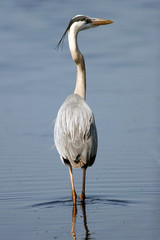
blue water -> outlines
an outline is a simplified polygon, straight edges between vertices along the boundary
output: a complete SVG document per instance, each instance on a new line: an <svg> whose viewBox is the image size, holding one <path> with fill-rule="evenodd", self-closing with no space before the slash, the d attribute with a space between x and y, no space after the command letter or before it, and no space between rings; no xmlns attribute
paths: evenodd
<svg viewBox="0 0 160 240"><path fill-rule="evenodd" d="M0 5L0 147L0 239L4 240L69 239L115 239L119 240L130 239L158 240L160 236L160 152L159 148L160 122L159 108L160 104L159 89L159 73L160 51L159 47L160 29L159 17L160 11L160 1L143 0L123 1L75 1L1 0ZM56 51L55 48L66 28L70 19L76 14L81 14L114 20L114 24L82 32L78 35L79 46L86 60L87 76L87 102L94 112L97 126L99 141L98 153L95 164L87 170L86 194L87 198L84 206L79 200L76 209L72 204L68 168L61 163L56 149L51 150L53 145L53 122L60 106L64 100L74 89L76 77L76 68L71 58L66 37L62 50ZM74 170L75 182L77 193L81 192L82 170Z"/></svg>

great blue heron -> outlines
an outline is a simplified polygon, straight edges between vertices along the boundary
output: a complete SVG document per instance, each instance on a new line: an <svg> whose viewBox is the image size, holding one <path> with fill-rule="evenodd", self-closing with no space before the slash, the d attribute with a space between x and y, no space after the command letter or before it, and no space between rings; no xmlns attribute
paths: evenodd
<svg viewBox="0 0 160 240"><path fill-rule="evenodd" d="M78 47L77 40L77 36L79 31L99 26L109 24L114 22L111 20L101 19L97 18L93 18L86 16L81 15L77 15L71 19L67 28L57 46L57 49L63 41L66 34L68 31L68 36L69 46L72 57L75 62L77 66L77 77L75 90L73 94L69 95L60 108L55 122L54 133L54 137L55 145L60 155L61 160L64 164L68 164L69 168L70 177L73 203L76 204L76 200L77 196L75 190L73 178L72 167L77 168L81 167L83 171L83 175L82 192L80 196L80 200L84 201L85 197L85 183L86 169L94 163L97 151L97 132L93 113L85 101L86 93L86 78L85 63L84 58L80 51Z"/></svg>

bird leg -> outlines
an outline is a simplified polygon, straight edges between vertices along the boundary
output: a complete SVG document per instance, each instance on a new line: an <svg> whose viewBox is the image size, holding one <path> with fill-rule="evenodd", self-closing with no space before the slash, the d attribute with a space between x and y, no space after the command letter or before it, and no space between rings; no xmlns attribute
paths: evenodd
<svg viewBox="0 0 160 240"><path fill-rule="evenodd" d="M70 163L69 165L69 171L70 175L71 185L72 194L73 204L76 204L76 201L77 195L75 191L74 182L73 178L72 167Z"/></svg>
<svg viewBox="0 0 160 240"><path fill-rule="evenodd" d="M82 188L82 192L80 196L81 201L84 201L85 199L85 184L86 172L86 168L83 167L82 169L83 171L83 179Z"/></svg>

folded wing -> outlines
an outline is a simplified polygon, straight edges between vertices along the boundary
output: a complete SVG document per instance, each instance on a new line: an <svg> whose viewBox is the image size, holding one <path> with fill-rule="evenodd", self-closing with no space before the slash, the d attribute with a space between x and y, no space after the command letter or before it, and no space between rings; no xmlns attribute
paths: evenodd
<svg viewBox="0 0 160 240"><path fill-rule="evenodd" d="M58 113L55 124L54 133L54 138L56 147L58 151L63 162L65 163L69 161L73 167L77 168L80 167L84 167L91 166L95 159L97 151L97 134L94 116L91 110L84 100L80 96L76 94L71 94L65 101L61 107Z"/></svg>

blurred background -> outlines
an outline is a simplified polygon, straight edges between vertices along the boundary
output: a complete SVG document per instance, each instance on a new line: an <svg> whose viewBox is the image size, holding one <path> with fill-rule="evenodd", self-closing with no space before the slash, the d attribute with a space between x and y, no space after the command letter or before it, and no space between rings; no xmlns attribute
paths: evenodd
<svg viewBox="0 0 160 240"><path fill-rule="evenodd" d="M114 20L114 24L93 29L79 33L78 40L80 49L85 57L87 73L87 102L93 111L96 119L99 141L98 154L94 166L88 169L86 191L87 196L85 210L89 232L87 239L106 239L106 234L111 239L158 239L159 234L160 162L159 140L160 126L160 115L159 76L160 50L159 46L160 36L160 2L153 0L137 0L133 1L125 0L92 1L34 0L1 0L0 5L0 212L0 224L1 236L3 240L14 239L71 239L70 229L72 224L72 207L69 175L67 167L63 166L55 148L51 150L54 144L53 135L54 122L59 108L67 96L74 91L76 76L76 67L71 58L66 37L62 50L54 50L71 18L76 15L80 14ZM80 203L78 205L76 232L77 239L84 239L87 230L83 225ZM74 174L78 194L80 193L82 175L81 170L75 170Z"/></svg>

